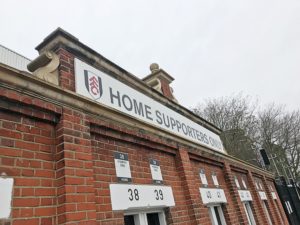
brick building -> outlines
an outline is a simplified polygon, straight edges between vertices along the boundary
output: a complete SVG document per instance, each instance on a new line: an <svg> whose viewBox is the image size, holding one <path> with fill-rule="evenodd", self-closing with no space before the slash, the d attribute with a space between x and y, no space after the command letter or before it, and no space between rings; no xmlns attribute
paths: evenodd
<svg viewBox="0 0 300 225"><path fill-rule="evenodd" d="M141 80L99 54L82 43L75 37L61 29L57 29L43 40L36 48L39 52L40 56L28 64L29 73L13 65L0 64L0 192L0 224L27 225L41 224L45 225L52 224L153 225L218 225L255 225L288 225L283 209L275 188L273 175L227 154L223 148L219 136L219 129L178 104L170 87L173 78L156 64L151 64L151 74Z"/></svg>

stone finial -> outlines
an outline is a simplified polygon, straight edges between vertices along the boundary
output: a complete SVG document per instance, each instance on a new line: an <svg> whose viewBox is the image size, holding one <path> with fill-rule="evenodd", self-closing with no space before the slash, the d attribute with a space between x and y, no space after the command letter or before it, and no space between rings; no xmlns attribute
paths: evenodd
<svg viewBox="0 0 300 225"><path fill-rule="evenodd" d="M53 52L49 51L46 51L30 63L27 66L28 70L34 73L32 74L36 76L39 78L51 83L58 85L58 73L59 59L58 55Z"/></svg>
<svg viewBox="0 0 300 225"><path fill-rule="evenodd" d="M159 65L157 63L153 63L150 65L150 69L152 73L153 73L159 70Z"/></svg>

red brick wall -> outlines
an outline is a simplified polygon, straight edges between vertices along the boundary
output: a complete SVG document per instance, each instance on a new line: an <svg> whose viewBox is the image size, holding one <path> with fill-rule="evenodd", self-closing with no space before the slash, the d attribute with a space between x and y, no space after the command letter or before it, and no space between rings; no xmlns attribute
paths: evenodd
<svg viewBox="0 0 300 225"><path fill-rule="evenodd" d="M193 171L195 186L197 193L196 199L197 198L198 198L201 205L201 209L202 213L200 222L203 224L207 225L211 225L208 209L206 206L202 205L202 202L199 188L200 188L204 187L202 183L201 182L199 173L201 169L203 169L205 173L207 180L208 184L207 188L216 188L216 187L213 183L212 178L211 176L213 172L216 173L217 178L220 186L219 187L225 190L225 195L228 196L226 184L225 183L224 174L221 167L220 167L222 164L211 164L203 162L206 160L199 161L194 159L194 160L190 161L192 162Z"/></svg>
<svg viewBox="0 0 300 225"><path fill-rule="evenodd" d="M207 159L206 160L202 159L201 161L197 161L193 160L194 175L198 192L200 187L204 187L200 180L199 173L200 169L204 170L207 178L208 184L207 188L218 188L213 184L212 175L214 172L217 177L219 185L218 187L224 190L227 199L227 203L222 206L227 223L232 224L246 224L246 216L244 212L240 201L237 190L234 185L233 175L229 167L227 172L225 164L221 162L218 162ZM209 219L207 207L203 206L203 211L205 208L207 212L205 217L203 219L203 223L207 223L210 224ZM201 198L199 193L200 200Z"/></svg>
<svg viewBox="0 0 300 225"><path fill-rule="evenodd" d="M57 140L56 155L56 171L58 191L57 195L58 199L58 224L69 222L85 224L95 224L96 212L95 201L94 183L92 165L92 154L90 134L90 128L88 120L85 114L65 107L59 122L56 127L56 136Z"/></svg>
<svg viewBox="0 0 300 225"><path fill-rule="evenodd" d="M54 153L55 149L55 138L54 125L43 121L36 120L20 114L1 110L0 115L1 120L0 125L1 146L0 151L1 158L0 169L0 173L5 172L8 177L14 178L14 182L11 220L13 225L49 224L55 224L56 214L56 191Z"/></svg>
<svg viewBox="0 0 300 225"><path fill-rule="evenodd" d="M173 148L157 144L151 141L135 137L129 134L120 134L108 128L95 126L93 130L92 140L93 152L93 162L95 186L97 211L97 221L102 221L102 224L112 225L123 224L123 213L116 213L112 211L111 206L109 187L109 184L117 182L117 178L115 173L114 154L116 151L128 154L133 182L135 184L153 184L150 170L149 159L151 158L159 161L165 185L172 186L174 197L177 204L168 212L166 212L168 218L169 224L191 224L190 218L188 215L188 209L183 186L178 172L176 168L177 164ZM159 149L165 149L169 152L164 152ZM125 143L123 139L127 140ZM156 149L153 148L155 145Z"/></svg>
<svg viewBox="0 0 300 225"><path fill-rule="evenodd" d="M75 82L74 63L74 55L70 53L64 49L62 48L60 48L56 50L56 54L59 56L60 60L59 69L58 67L59 75L59 85L62 87L71 91L75 91Z"/></svg>
<svg viewBox="0 0 300 225"><path fill-rule="evenodd" d="M115 151L128 153L134 184L152 184L149 162L150 157L159 160L165 185L172 186L176 206L165 210L168 224L177 225L198 224L211 225L207 207L202 204L199 189L201 185L199 175L199 169L204 168L209 183L209 187L213 187L211 173L216 171L220 187L224 189L228 202L224 207L225 216L228 224L234 225L247 224L234 180L233 175L244 176L250 191L253 195L253 207L258 224L266 224L266 218L262 209L261 201L254 185L254 179L260 179L269 198L271 194L267 184L271 181L259 174L253 175L251 171L244 168L235 169L246 166L240 164L233 167L229 163L214 155L203 157L200 149L191 149L164 138L141 131L139 127L130 127L93 115L87 115L83 109L78 110L52 103L54 101L41 98L39 100L36 95L29 96L23 92L0 88L0 173L5 172L7 176L14 178L14 185L12 207L12 214L7 223L12 224L32 225L39 224L86 224L119 225L123 224L123 212L112 212L110 199L109 184L117 181L115 173L113 155ZM59 69L60 79L60 86L71 91L75 91L74 68L74 56L61 47L57 51L61 60ZM278 207L282 211L281 203L277 208L274 202L267 205L274 219L274 224L278 224Z"/></svg>
<svg viewBox="0 0 300 225"><path fill-rule="evenodd" d="M243 175L251 192L254 196L254 213L257 217L258 224L264 224L266 219L263 213L259 197L256 192L254 185L254 179L260 179L261 183L270 182L251 174L240 173L232 170L228 163L212 158L211 159L189 154L187 149L178 146L173 142L142 133L138 129L125 127L120 124L100 120L95 117L91 117L82 112L65 107L60 107L47 102L12 91L0 89L2 97L0 101L1 113L0 132L1 148L0 152L1 158L0 172L4 172L15 180L12 205L12 214L9 223L20 224L123 224L123 213L112 211L109 193L109 184L117 181L115 173L113 155L115 151L128 153L129 157L134 184L151 184L152 180L149 166L149 158L159 159L164 180L164 184L172 186L175 199L176 206L166 211L168 224L184 225L189 224L210 224L207 207L202 204L199 189L201 185L199 175L199 169L204 169L209 183L209 187L214 187L211 176L212 172L216 172L220 185L225 191L228 202L224 207L225 216L229 224L247 224L239 200L233 178L236 174L239 179ZM280 218L276 215L277 209L275 204L269 203L269 209L275 219Z"/></svg>
<svg viewBox="0 0 300 225"><path fill-rule="evenodd" d="M265 189L266 190L267 190L266 194L267 194L271 215L274 219L275 217L277 222L278 221L279 224L288 224L288 222L286 218L283 214L284 210L281 205L280 202L279 196L277 195L275 185L274 187L274 183L272 180L268 180L264 178L263 177L263 182ZM273 199L272 192L275 192L277 196L277 199L275 200Z"/></svg>

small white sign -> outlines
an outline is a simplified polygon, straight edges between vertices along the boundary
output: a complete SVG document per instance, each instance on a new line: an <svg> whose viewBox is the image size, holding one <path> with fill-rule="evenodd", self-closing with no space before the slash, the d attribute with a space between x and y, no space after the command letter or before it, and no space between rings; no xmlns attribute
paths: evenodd
<svg viewBox="0 0 300 225"><path fill-rule="evenodd" d="M150 159L150 167L152 178L154 183L158 184L162 184L163 182L162 174L161 171L159 163L159 161L152 159Z"/></svg>
<svg viewBox="0 0 300 225"><path fill-rule="evenodd" d="M242 202L245 201L251 201L253 200L251 194L249 190L238 190L239 195Z"/></svg>
<svg viewBox="0 0 300 225"><path fill-rule="evenodd" d="M259 182L260 191L261 190L263 190L263 187L261 182Z"/></svg>
<svg viewBox="0 0 300 225"><path fill-rule="evenodd" d="M265 192L261 191L259 191L259 193L261 200L267 200L267 197Z"/></svg>
<svg viewBox="0 0 300 225"><path fill-rule="evenodd" d="M244 189L247 189L247 186L243 178L242 177L242 182Z"/></svg>
<svg viewBox="0 0 300 225"><path fill-rule="evenodd" d="M275 192L271 192L272 196L272 197L275 201L277 198L277 196Z"/></svg>
<svg viewBox="0 0 300 225"><path fill-rule="evenodd" d="M257 190L259 190L258 181L255 181L255 185Z"/></svg>
<svg viewBox="0 0 300 225"><path fill-rule="evenodd" d="M240 189L240 185L237 177L235 175L234 181L235 179L235 183L238 189Z"/></svg>
<svg viewBox="0 0 300 225"><path fill-rule="evenodd" d="M175 206L175 204L172 189L170 186L144 185L115 184L110 184L110 191L112 207L113 210L123 210L143 208L160 207L168 207Z"/></svg>
<svg viewBox="0 0 300 225"><path fill-rule="evenodd" d="M12 189L13 191L13 179L11 178L1 178L0 176L0 219L3 218L9 218L11 211Z"/></svg>
<svg viewBox="0 0 300 225"><path fill-rule="evenodd" d="M202 185L207 186L208 184L206 176L203 169L201 169L199 174L200 176L201 181Z"/></svg>
<svg viewBox="0 0 300 225"><path fill-rule="evenodd" d="M219 186L218 179L217 180L217 176L214 172L212 175L212 179L215 186Z"/></svg>
<svg viewBox="0 0 300 225"><path fill-rule="evenodd" d="M202 200L203 204L221 203L227 203L227 200L223 189L211 188L200 188L200 193Z"/></svg>
<svg viewBox="0 0 300 225"><path fill-rule="evenodd" d="M269 186L271 191L274 191L273 186L270 184Z"/></svg>
<svg viewBox="0 0 300 225"><path fill-rule="evenodd" d="M114 155L115 166L116 172L117 177L119 182L131 182L132 178L131 179L131 174L130 167L128 159L128 155L124 153L115 152Z"/></svg>

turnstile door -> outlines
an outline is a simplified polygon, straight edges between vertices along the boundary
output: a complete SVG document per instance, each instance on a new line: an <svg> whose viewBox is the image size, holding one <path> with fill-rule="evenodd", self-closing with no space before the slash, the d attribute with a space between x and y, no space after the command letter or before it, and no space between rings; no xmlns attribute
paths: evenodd
<svg viewBox="0 0 300 225"><path fill-rule="evenodd" d="M158 213L148 213L147 215L147 219L148 225L161 225L159 221L159 218Z"/></svg>

